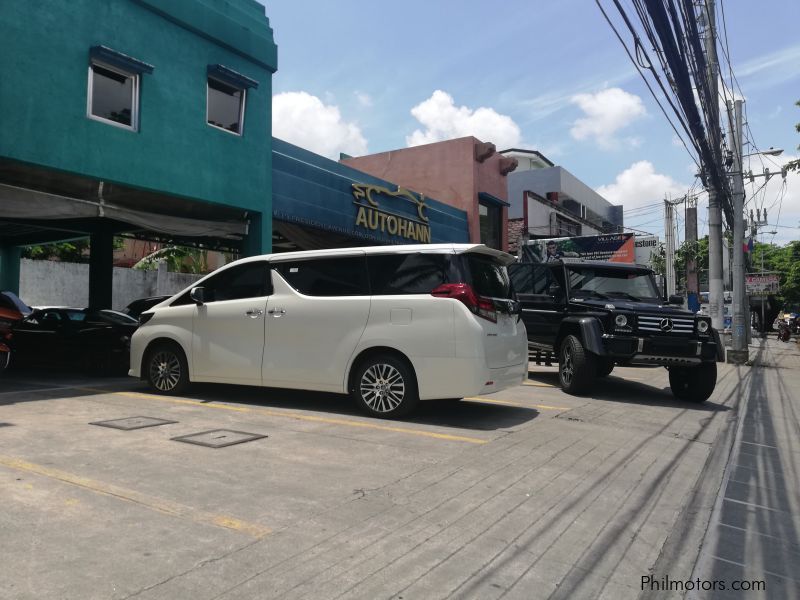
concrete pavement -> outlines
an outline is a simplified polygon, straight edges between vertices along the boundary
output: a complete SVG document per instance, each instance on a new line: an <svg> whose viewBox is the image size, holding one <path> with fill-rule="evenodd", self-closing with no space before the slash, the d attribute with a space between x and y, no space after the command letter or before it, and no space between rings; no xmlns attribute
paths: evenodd
<svg viewBox="0 0 800 600"><path fill-rule="evenodd" d="M153 396L132 380L84 381L67 378L38 381L22 375L0 382L0 458L0 598L156 598L160 599L329 598L667 598L675 594L642 590L642 577L731 578L730 563L746 564L745 576L768 581L767 597L790 597L796 590L788 577L797 543L796 370L784 346L764 350L757 368L721 365L717 390L710 401L699 406L673 400L664 369L619 369L595 386L591 397L571 397L557 389L555 368L532 366L528 384L471 401L423 404L421 412L399 423L368 419L354 412L347 401L337 396L222 386L196 386L182 399ZM175 436L218 428L267 434L268 438L215 451L170 441ZM178 422L134 431L118 431L87 424L137 414ZM750 395L740 427L739 406Z"/></svg>

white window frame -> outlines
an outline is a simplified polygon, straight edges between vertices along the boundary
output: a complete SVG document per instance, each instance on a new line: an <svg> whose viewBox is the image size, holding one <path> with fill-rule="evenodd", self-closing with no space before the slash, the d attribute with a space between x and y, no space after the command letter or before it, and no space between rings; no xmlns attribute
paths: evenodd
<svg viewBox="0 0 800 600"><path fill-rule="evenodd" d="M117 67L112 66L105 62L92 59L89 64L88 71L87 116L90 119L131 131L138 131L139 127L139 92L140 74L123 70ZM98 66L102 68L132 79L132 104L131 125L127 125L93 114L92 110L93 92L93 66Z"/></svg>
<svg viewBox="0 0 800 600"><path fill-rule="evenodd" d="M206 120L206 124L214 129L223 131L227 133L241 137L243 136L244 126L245 109L247 97L247 88L237 86L211 75L207 75ZM242 96L240 104L239 125L239 132L235 132L223 127L215 125L209 122L209 117L208 113L209 107L209 87L208 82L212 79L217 82L226 86L240 90L242 92Z"/></svg>

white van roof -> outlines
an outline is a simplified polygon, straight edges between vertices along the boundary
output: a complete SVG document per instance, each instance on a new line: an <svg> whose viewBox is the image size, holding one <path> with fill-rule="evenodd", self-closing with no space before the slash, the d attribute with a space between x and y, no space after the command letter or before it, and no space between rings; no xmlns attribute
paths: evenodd
<svg viewBox="0 0 800 600"><path fill-rule="evenodd" d="M391 245L363 247L341 248L275 253L244 258L234 262L239 263L261 260L268 260L272 262L279 262L291 260L338 256L356 255L363 254L369 255L419 253L461 254L471 252L492 256L500 260L506 265L516 261L516 258L509 254L486 246L482 244L425 244Z"/></svg>

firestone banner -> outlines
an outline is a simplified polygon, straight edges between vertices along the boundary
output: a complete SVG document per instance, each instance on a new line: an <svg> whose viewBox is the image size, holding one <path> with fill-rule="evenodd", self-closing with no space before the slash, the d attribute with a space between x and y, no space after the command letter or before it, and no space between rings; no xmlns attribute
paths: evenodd
<svg viewBox="0 0 800 600"><path fill-rule="evenodd" d="M589 260L594 260L629 263L635 262L634 234L630 233L593 236L585 236L529 240L521 249L520 262L538 263L555 261L564 258L581 258Z"/></svg>

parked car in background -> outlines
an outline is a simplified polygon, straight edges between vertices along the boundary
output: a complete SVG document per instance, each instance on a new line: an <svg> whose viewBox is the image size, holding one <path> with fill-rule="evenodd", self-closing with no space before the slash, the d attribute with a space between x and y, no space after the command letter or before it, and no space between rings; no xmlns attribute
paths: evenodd
<svg viewBox="0 0 800 600"><path fill-rule="evenodd" d="M478 244L434 244L327 250L273 254L239 260L222 267L163 304L141 315L141 325L132 338L130 375L147 380L156 392L177 394L191 382L216 382L347 393L370 415L395 418L411 411L421 399L447 399L489 393L520 384L528 375L527 333L519 317L506 267L515 257Z"/></svg>
<svg viewBox="0 0 800 600"><path fill-rule="evenodd" d="M23 302L12 292L6 291L0 292L0 333L8 331L13 324L21 320L25 316L31 313L32 309Z"/></svg>
<svg viewBox="0 0 800 600"><path fill-rule="evenodd" d="M104 374L125 372L129 359L130 340L138 325L138 321L118 311L71 308L41 308L34 311L12 327L10 344L15 365L73 366Z"/></svg>
<svg viewBox="0 0 800 600"><path fill-rule="evenodd" d="M122 310L122 312L137 320L142 313L168 299L172 297L169 295L158 295L150 297L135 300Z"/></svg>

